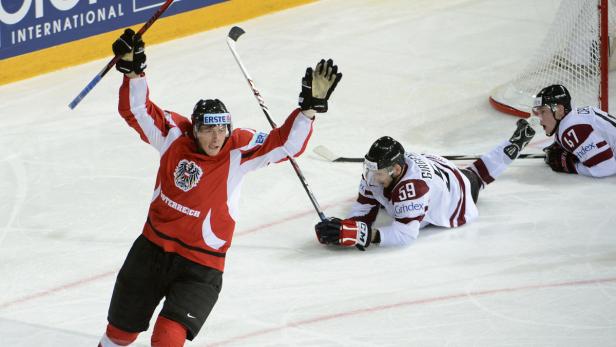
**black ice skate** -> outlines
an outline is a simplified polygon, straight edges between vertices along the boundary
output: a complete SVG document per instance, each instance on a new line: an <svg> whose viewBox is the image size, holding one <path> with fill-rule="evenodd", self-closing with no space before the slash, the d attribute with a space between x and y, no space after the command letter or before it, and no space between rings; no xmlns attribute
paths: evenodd
<svg viewBox="0 0 616 347"><path fill-rule="evenodd" d="M510 144L504 148L504 152L507 156L513 160L518 156L522 149L524 149L534 136L535 135L535 131L525 119L520 119L517 123L517 128L509 140Z"/></svg>

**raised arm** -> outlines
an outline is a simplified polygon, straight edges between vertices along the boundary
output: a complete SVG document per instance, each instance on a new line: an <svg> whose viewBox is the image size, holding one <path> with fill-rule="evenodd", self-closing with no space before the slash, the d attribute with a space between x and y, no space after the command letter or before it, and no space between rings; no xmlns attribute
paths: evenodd
<svg viewBox="0 0 616 347"><path fill-rule="evenodd" d="M262 144L256 145L251 140L251 144L242 148L242 166L246 169L254 169L265 166L270 163L283 161L287 157L297 157L304 151L311 134L315 113L325 113L328 109L328 100L342 76L337 67L330 58L326 62L323 58L316 66L314 70L310 67L306 69L305 75L302 79L302 88L298 103L300 107L292 112L287 118L282 126L274 129L267 135L261 133Z"/></svg>
<svg viewBox="0 0 616 347"><path fill-rule="evenodd" d="M145 44L139 36L135 35L132 30L126 29L124 33L114 42L113 47L114 54L121 54L122 56L115 68L124 74L122 86L120 86L118 111L122 117L140 136L143 141L152 145L162 155L173 141L179 137L190 128L190 122L185 118L175 113L164 111L149 100L149 90L144 71L147 66L145 63L146 59L144 48Z"/></svg>
<svg viewBox="0 0 616 347"><path fill-rule="evenodd" d="M249 171L264 167L273 162L279 162L283 160L288 156L297 157L303 153L306 147L312 132L313 120L303 114L300 109L296 109L291 113L282 126L274 129L268 133L260 132L254 132L248 144L240 148L241 152L241 161L240 168L246 171Z"/></svg>

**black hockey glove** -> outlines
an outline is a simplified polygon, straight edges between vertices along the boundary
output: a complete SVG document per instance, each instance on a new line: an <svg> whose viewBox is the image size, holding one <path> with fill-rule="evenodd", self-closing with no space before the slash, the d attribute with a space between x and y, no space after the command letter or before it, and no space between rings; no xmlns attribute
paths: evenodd
<svg viewBox="0 0 616 347"><path fill-rule="evenodd" d="M302 89L299 96L299 105L303 111L311 109L319 113L327 112L328 108L328 99L342 77L342 73L338 73L338 67L334 64L332 58L325 61L323 58L316 66L314 72L311 67L307 68L305 75L302 79Z"/></svg>
<svg viewBox="0 0 616 347"><path fill-rule="evenodd" d="M543 148L543 150L546 155L545 159L545 163L549 165L553 171L560 172L570 173L574 174L577 173L576 167L575 165L578 160L576 156L564 150L558 143L554 142L553 144L547 147Z"/></svg>
<svg viewBox="0 0 616 347"><path fill-rule="evenodd" d="M342 220L334 217L331 217L326 220L320 222L315 225L315 232L320 243L325 244L332 244L344 247L350 247L354 246L360 250L364 251L370 244L372 234L370 229L366 223L349 219Z"/></svg>
<svg viewBox="0 0 616 347"><path fill-rule="evenodd" d="M145 44L142 40L140 35L136 35L132 29L128 28L124 32L113 44L112 48L114 55L122 57L116 64L116 69L125 74L133 72L138 74L142 73L147 66L146 63L146 57L144 49Z"/></svg>

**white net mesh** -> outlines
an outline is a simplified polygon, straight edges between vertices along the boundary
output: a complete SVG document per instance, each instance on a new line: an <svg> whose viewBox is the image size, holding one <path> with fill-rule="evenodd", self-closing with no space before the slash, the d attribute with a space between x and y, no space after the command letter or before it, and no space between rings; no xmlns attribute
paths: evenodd
<svg viewBox="0 0 616 347"><path fill-rule="evenodd" d="M600 83L599 62L600 55L599 48L599 13L598 8L599 0L562 0L554 21L536 54L518 77L511 81L494 89L491 94L491 98L496 102L524 112L529 112L533 101L533 97L540 89L551 84L563 84L568 88L572 96L573 103L578 106L599 106L599 87ZM608 13L610 44L614 49L613 38L616 33L616 0L609 0Z"/></svg>

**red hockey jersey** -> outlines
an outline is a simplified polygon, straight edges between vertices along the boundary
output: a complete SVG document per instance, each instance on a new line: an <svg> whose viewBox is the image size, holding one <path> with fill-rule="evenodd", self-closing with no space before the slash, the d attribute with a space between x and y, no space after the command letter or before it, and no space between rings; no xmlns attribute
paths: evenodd
<svg viewBox="0 0 616 347"><path fill-rule="evenodd" d="M164 111L149 100L149 92L145 77L133 78L124 77L119 96L119 112L128 124L137 131L142 140L156 148L161 155L154 193L143 232L144 236L167 251L176 253L194 262L223 271L225 255L231 244L237 218L241 186L245 174L251 171L285 159L287 155L297 157L304 151L312 131L313 121L304 115L297 109L291 113L282 126L267 133L258 132L248 129L234 129L218 155L212 157L199 153L192 132L192 124L188 119L174 112Z"/></svg>

